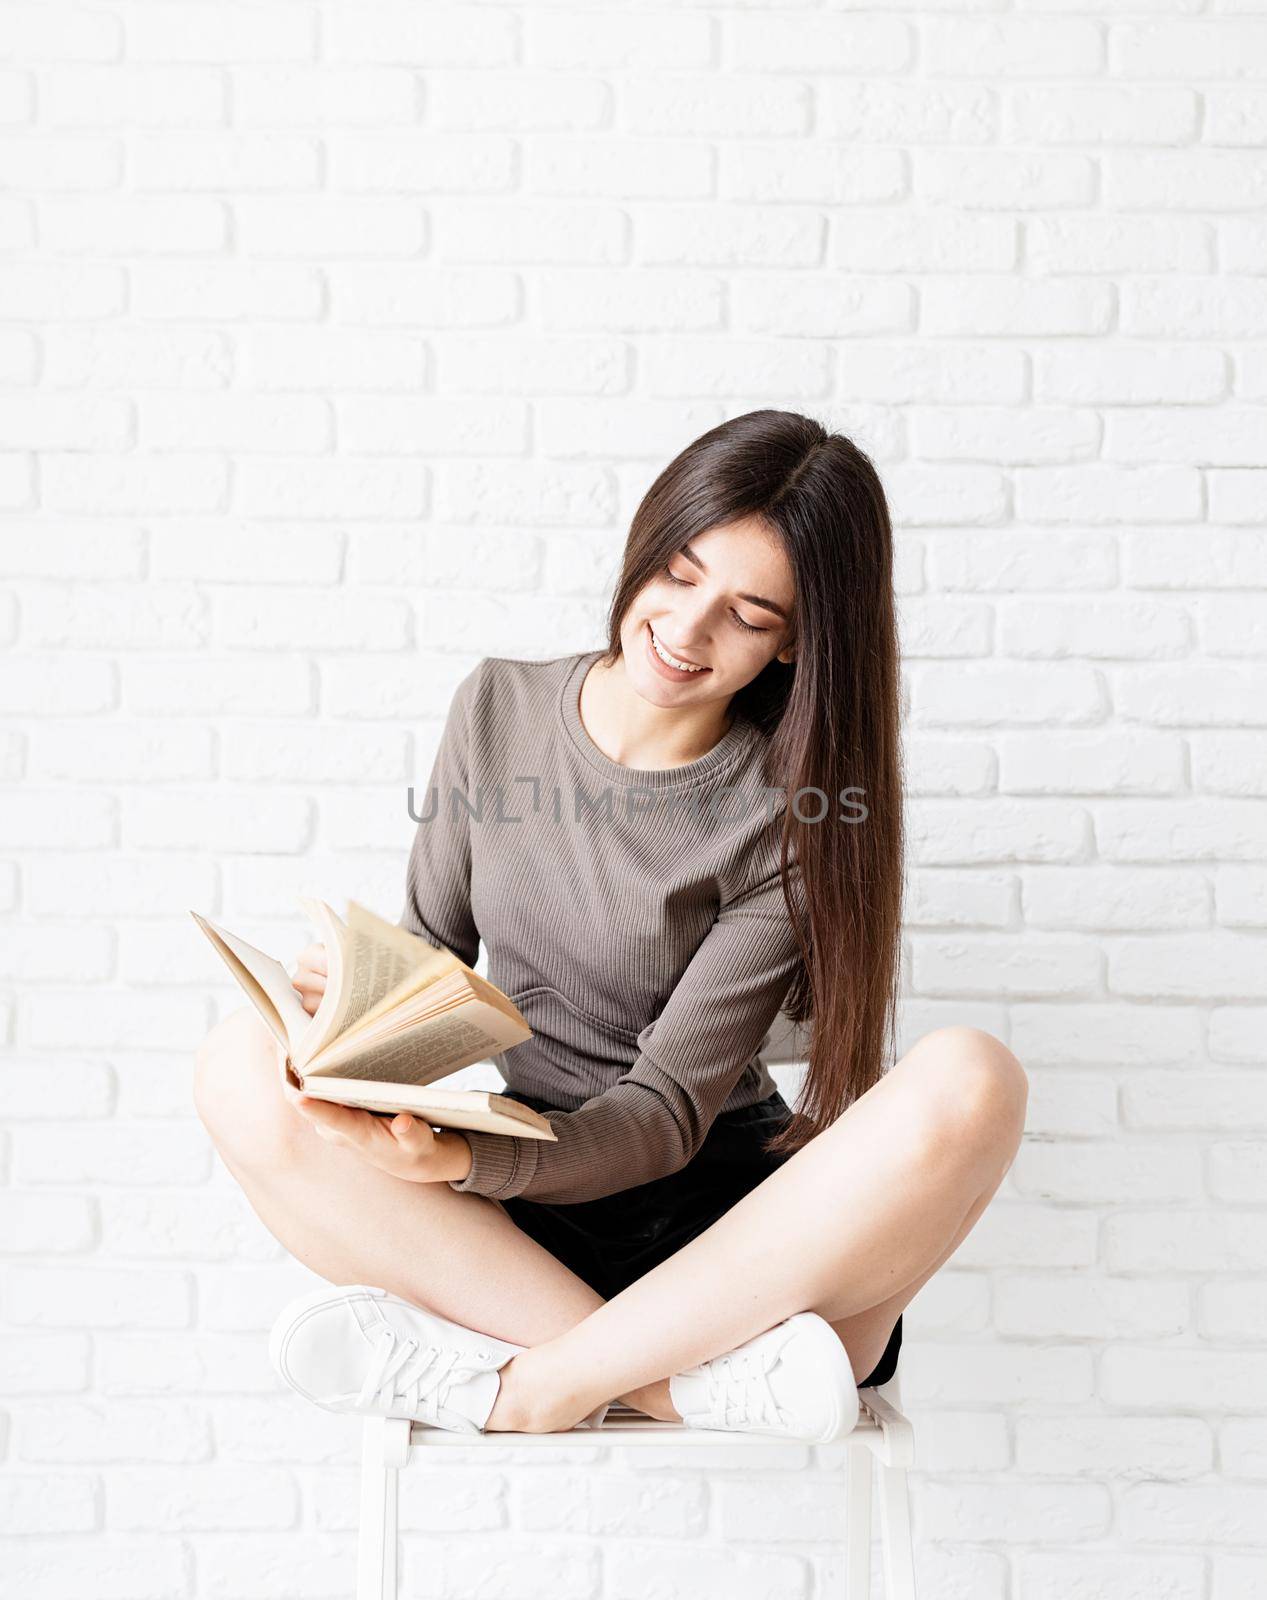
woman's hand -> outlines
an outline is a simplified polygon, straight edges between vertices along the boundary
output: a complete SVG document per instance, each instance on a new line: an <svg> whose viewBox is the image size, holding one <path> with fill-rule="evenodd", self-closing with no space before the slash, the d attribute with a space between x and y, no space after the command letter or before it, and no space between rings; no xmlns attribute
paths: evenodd
<svg viewBox="0 0 1267 1600"><path fill-rule="evenodd" d="M318 1135L329 1142L353 1150L369 1163L394 1176L414 1182L458 1181L469 1175L472 1153L468 1142L453 1130L434 1131L424 1120L402 1112L388 1119L363 1110L305 1096L288 1083L283 1090L292 1107L309 1121Z"/></svg>
<svg viewBox="0 0 1267 1600"><path fill-rule="evenodd" d="M304 1009L310 1016L314 1015L325 992L328 973L328 967L324 944L316 943L306 946L297 959L297 967L291 984L299 992Z"/></svg>

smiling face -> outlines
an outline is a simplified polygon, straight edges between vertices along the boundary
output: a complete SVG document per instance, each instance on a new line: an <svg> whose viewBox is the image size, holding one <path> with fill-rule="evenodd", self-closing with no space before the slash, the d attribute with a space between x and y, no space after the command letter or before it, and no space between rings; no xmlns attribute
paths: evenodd
<svg viewBox="0 0 1267 1600"><path fill-rule="evenodd" d="M713 527L691 539L635 597L620 626L621 648L629 682L645 699L664 707L728 700L762 671L773 658L791 661L795 594L792 569L781 545L760 520L753 518ZM666 653L684 666L675 667L663 658Z"/></svg>

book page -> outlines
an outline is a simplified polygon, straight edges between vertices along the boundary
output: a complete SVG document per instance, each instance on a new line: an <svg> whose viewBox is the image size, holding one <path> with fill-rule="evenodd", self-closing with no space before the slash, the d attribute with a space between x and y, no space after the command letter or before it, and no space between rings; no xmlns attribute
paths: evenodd
<svg viewBox="0 0 1267 1600"><path fill-rule="evenodd" d="M471 974L471 970L447 947L433 945L427 940L380 917L355 901L348 901L348 928L381 949L394 952L411 966L409 973L396 988L385 995L367 1012L358 1019L357 1026L364 1027L387 1015L403 1002L447 978L458 980L461 974Z"/></svg>
<svg viewBox="0 0 1267 1600"><path fill-rule="evenodd" d="M381 1032L375 1037L344 1043L338 1040L308 1070L313 1079L337 1073L340 1078L368 1078L421 1085L482 1060L529 1036L527 1028L517 1027L497 1010L481 1001L470 999L437 1016L413 1025L380 1023Z"/></svg>
<svg viewBox="0 0 1267 1600"><path fill-rule="evenodd" d="M285 969L273 958L191 910L191 914L276 1037L292 1054L302 1041L311 1021Z"/></svg>
<svg viewBox="0 0 1267 1600"><path fill-rule="evenodd" d="M345 981L345 962L344 955L348 934L343 922L325 901L312 897L301 897L300 903L316 929L319 941L323 945L327 968L326 985L296 1059L300 1066L315 1057L334 1036L336 1020Z"/></svg>
<svg viewBox="0 0 1267 1600"><path fill-rule="evenodd" d="M406 1002L389 1017L383 1019L376 1025L368 1042L373 1042L374 1038L430 1025L432 1020L448 1012L460 1011L466 1018L477 1022L488 1037L490 1054L496 1054L533 1036L531 1030L517 1007L497 990L497 1005L470 990L456 991L440 1006L431 1004L431 995L447 987L447 982Z"/></svg>
<svg viewBox="0 0 1267 1600"><path fill-rule="evenodd" d="M322 1033L336 1045L344 1034L391 1010L402 1000L461 964L450 952L438 950L419 937L385 922L353 902L349 902L346 929L341 938L342 982L336 1007Z"/></svg>

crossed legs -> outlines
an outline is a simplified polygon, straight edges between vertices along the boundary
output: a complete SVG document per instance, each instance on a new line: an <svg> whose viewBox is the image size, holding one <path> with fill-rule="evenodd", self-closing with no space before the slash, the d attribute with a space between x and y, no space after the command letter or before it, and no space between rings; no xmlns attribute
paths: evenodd
<svg viewBox="0 0 1267 1600"><path fill-rule="evenodd" d="M987 1205L1015 1156L1024 1124L1027 1084L1022 1068L1000 1042L974 1028L948 1027L924 1036L877 1084L696 1239L608 1302L514 1224L496 1201L391 1177L320 1137L281 1095L276 1045L249 1007L220 1022L199 1050L195 1081L197 1107L225 1162L264 1224L297 1259L334 1284L370 1282L461 1324L528 1347L505 1367L489 1430L547 1432L569 1428L603 1401L618 1398L654 1416L673 1420L667 1376L727 1350L800 1310L815 1310L833 1324L859 1376L876 1365L902 1309L956 1249Z"/></svg>

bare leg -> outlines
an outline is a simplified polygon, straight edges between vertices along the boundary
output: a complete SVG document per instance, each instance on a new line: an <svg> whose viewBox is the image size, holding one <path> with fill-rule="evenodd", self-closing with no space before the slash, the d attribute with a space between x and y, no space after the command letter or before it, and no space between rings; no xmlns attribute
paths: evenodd
<svg viewBox="0 0 1267 1600"><path fill-rule="evenodd" d="M577 1329L591 1340L597 1313L609 1309L600 1295L514 1225L498 1203L439 1184L414 1184L390 1177L320 1138L280 1095L276 1045L250 1009L226 1017L200 1049L196 1085L197 1106L224 1159L263 1222L297 1259L334 1283L371 1282L473 1328L531 1347L503 1369L503 1388L489 1426L541 1432L569 1426L612 1395L655 1416L675 1417L664 1374L722 1352L792 1313L752 1313L751 1252L743 1238L755 1205L758 1253L786 1254L787 1226L801 1227L795 1190L787 1195L787 1173L805 1170L810 1153L833 1141L827 1167L818 1158L805 1255L812 1260L809 1238L832 1240L835 1230L822 1228L823 1201L847 1175L843 1215L860 1198L866 1223L892 1226L892 1194L879 1187L896 1169L875 1172L843 1146L840 1135L852 1117L852 1146L891 1140L911 1205L898 1208L899 1227L925 1223L919 1200L931 1203L935 1228L948 1214L936 1178L938 1148L960 1143L968 1156L983 1143L1000 1158L996 1176L976 1193L937 1256L898 1284L898 1271L881 1272L879 1295L857 1268L869 1266L866 1251L844 1250L844 1275L829 1273L829 1283L857 1284L841 1306L820 1290L812 1304L799 1293L792 1309L816 1308L837 1328L860 1375L873 1367L901 1310L962 1240L988 1202L1016 1152L1003 1131L1009 1077L1023 1120L1024 1079L1013 1057L987 1035L954 1028L927 1037L847 1113L697 1240L611 1301L625 1323L649 1290L663 1300L669 1272L682 1282L680 1301L670 1278L667 1324L682 1323L682 1303L700 1303L699 1337L686 1356L640 1378L648 1362L634 1360L635 1376L616 1389L591 1373L601 1392L591 1404L578 1404L557 1364L562 1336ZM695 1258L721 1272L726 1301L741 1282L750 1293L736 1302L739 1333L708 1333L719 1306L700 1293ZM598 1328L604 1338L628 1337L616 1324ZM872 1192L887 1198L883 1207L869 1202ZM643 1314L662 1316L651 1301ZM529 1357L547 1358L535 1371ZM555 1420L561 1404L570 1419ZM955 1141L960 1126L972 1136Z"/></svg>
<svg viewBox="0 0 1267 1600"><path fill-rule="evenodd" d="M915 1280L890 1298L851 1317L836 1320L825 1316L844 1344L856 1377L861 1382L874 1368L887 1345L898 1318L923 1286L953 1255L987 1207L994 1191L982 1192L937 1262ZM668 1378L632 1390L619 1398L631 1406L661 1420L681 1420L670 1398ZM513 1392L510 1387L511 1374L506 1374L508 1395Z"/></svg>
<svg viewBox="0 0 1267 1600"><path fill-rule="evenodd" d="M280 1090L278 1046L249 1007L223 1019L199 1051L194 1093L198 1109L224 1160L264 1224L299 1261L335 1284L372 1283L463 1325L527 1347L554 1338L603 1304L603 1298L515 1225L499 1204L482 1196L454 1191L445 1183L413 1183L385 1173L322 1138L287 1103Z"/></svg>
<svg viewBox="0 0 1267 1600"><path fill-rule="evenodd" d="M1028 1085L1017 1059L990 1034L954 1026L926 1035L866 1094L696 1239L565 1332L515 1358L502 1372L502 1391L488 1425L547 1432L569 1427L604 1400L623 1395L655 1416L676 1417L667 1397L667 1375L732 1349L799 1310L816 1310L840 1331L855 1372L865 1376L879 1359L898 1313L953 1251L988 1203L1015 1156L1023 1130ZM524 1423L529 1394L537 1397L535 1419Z"/></svg>

